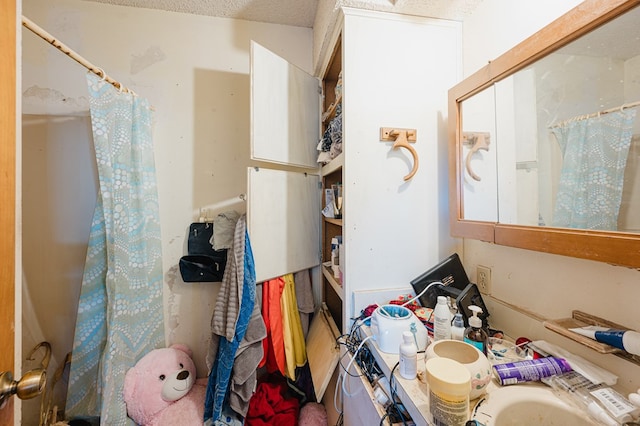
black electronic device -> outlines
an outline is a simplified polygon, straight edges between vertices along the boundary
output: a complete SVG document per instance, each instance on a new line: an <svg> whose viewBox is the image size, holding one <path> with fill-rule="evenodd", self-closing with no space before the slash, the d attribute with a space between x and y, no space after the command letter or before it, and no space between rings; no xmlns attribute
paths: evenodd
<svg viewBox="0 0 640 426"><path fill-rule="evenodd" d="M419 299L422 306L430 308L434 308L437 302L437 296L444 295L457 298L470 282L457 253L454 253L410 282L416 294L422 293L428 285L434 282L441 282L442 286L434 285L425 292Z"/></svg>
<svg viewBox="0 0 640 426"><path fill-rule="evenodd" d="M488 328L488 322L489 312L483 300L480 292L476 284L470 283L464 288L456 298L456 304L458 312L462 314L464 320L465 326L469 325L468 319L474 314L470 311L469 306L474 305L480 307L483 312L477 315L482 321L484 326Z"/></svg>
<svg viewBox="0 0 640 426"><path fill-rule="evenodd" d="M465 326L468 326L468 318L472 316L472 312L469 308L470 305L475 305L481 308L483 312L478 315L483 321L484 326L488 327L488 323L487 319L490 315L476 284L470 282L457 253L454 253L410 282L416 294L422 293L428 286L434 282L438 282L443 283L431 286L426 292L419 297L420 305L433 309L437 302L437 297L442 295L450 297L456 300L456 305L458 310L462 315L464 320Z"/></svg>

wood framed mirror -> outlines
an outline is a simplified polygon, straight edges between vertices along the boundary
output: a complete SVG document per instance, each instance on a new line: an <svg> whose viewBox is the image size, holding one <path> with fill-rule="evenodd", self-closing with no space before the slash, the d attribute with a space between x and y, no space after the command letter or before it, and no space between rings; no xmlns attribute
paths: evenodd
<svg viewBox="0 0 640 426"><path fill-rule="evenodd" d="M449 90L449 183L451 230L453 236L480 240L513 247L587 259L636 268L640 268L640 110L640 36L640 0L587 0Z"/></svg>

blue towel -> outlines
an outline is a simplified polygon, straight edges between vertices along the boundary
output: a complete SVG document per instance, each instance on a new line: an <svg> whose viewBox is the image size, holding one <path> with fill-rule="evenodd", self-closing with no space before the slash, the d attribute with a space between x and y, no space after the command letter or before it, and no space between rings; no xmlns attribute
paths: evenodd
<svg viewBox="0 0 640 426"><path fill-rule="evenodd" d="M224 406L228 404L228 389L236 352L245 334L251 317L255 302L256 286L256 278L254 260L248 234L245 230L244 259L244 272L243 287L240 308L234 337L232 341L221 335L216 357L209 375L205 402L204 417L205 422L218 420L223 410Z"/></svg>

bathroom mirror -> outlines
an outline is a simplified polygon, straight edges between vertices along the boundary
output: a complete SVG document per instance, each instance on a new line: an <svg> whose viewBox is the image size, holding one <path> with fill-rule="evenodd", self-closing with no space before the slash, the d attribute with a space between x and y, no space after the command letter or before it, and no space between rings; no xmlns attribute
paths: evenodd
<svg viewBox="0 0 640 426"><path fill-rule="evenodd" d="M640 268L640 110L640 18L640 0L587 0L449 90L451 231L454 236L477 239L504 245Z"/></svg>

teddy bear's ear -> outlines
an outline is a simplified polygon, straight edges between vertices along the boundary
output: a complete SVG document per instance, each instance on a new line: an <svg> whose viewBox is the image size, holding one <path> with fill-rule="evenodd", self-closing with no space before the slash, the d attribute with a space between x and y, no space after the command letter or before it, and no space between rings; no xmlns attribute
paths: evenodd
<svg viewBox="0 0 640 426"><path fill-rule="evenodd" d="M190 348L187 345L183 344L174 344L170 346L170 348L179 350L186 353L191 359L193 354Z"/></svg>

